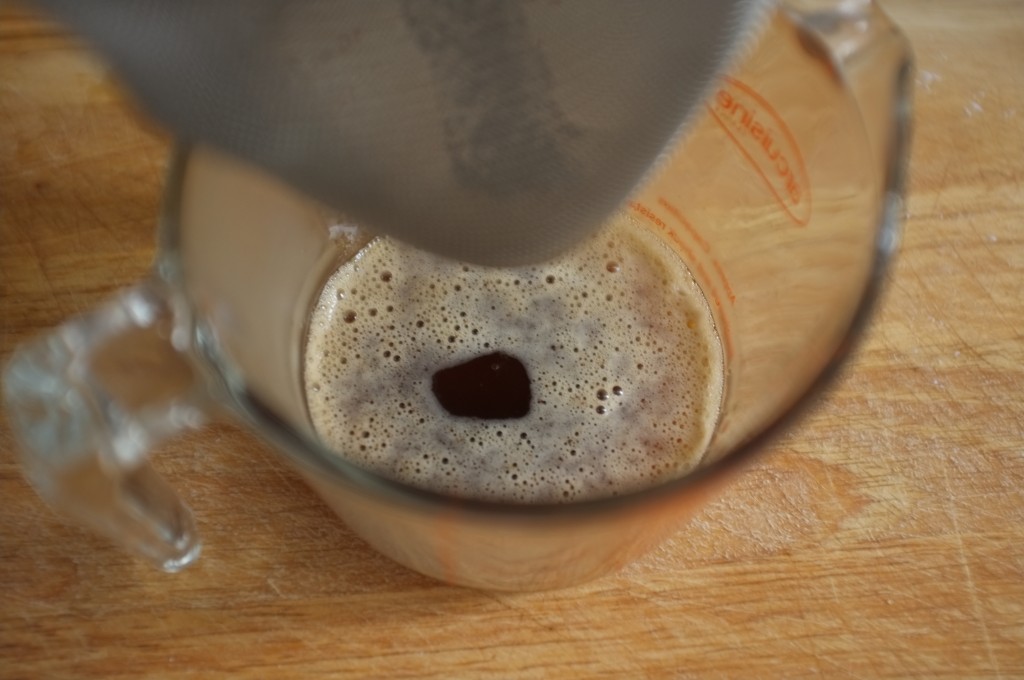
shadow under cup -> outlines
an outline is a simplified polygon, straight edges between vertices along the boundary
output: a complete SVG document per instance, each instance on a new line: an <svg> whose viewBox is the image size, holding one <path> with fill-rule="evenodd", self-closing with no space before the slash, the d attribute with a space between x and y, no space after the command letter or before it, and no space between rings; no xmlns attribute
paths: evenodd
<svg viewBox="0 0 1024 680"><path fill-rule="evenodd" d="M685 263L707 299L722 346L725 382L718 424L700 468L685 478L614 498L556 505L516 505L460 500L409 487L362 470L322 446L310 423L303 384L303 351L310 313L328 276L366 244L369 236L345 227L335 215L257 171L203 148L180 149L171 170L154 282L170 313L168 336L200 379L199 397L188 397L198 411L224 406L280 448L310 484L353 529L379 551L420 572L453 583L490 589L526 590L569 586L617 569L661 541L690 517L768 435L784 426L833 371L864 324L886 261L895 247L902 163L905 156L907 51L900 35L872 4L861 17L873 28L852 44L841 21L811 29L816 15L779 14L746 64L716 86L698 120L644 188L624 208L638 228L650 230ZM131 481L134 495L180 509L175 518L188 534L187 510L156 479ZM180 556L152 558L166 568L180 568L198 554L185 543ZM100 529L133 548L135 539L110 522Z"/></svg>

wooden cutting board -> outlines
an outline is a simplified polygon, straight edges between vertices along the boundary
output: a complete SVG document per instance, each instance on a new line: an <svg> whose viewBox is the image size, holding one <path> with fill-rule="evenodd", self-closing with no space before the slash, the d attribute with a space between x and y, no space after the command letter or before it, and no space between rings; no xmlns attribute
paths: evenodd
<svg viewBox="0 0 1024 680"><path fill-rule="evenodd" d="M1024 1L892 0L883 3L911 37L918 55L916 129L905 241L881 314L852 365L820 408L660 550L619 574L574 589L529 595L494 595L446 586L396 566L361 543L264 445L232 423L216 425L163 449L157 461L195 510L207 547L198 565L174 577L156 572L95 537L65 524L42 505L21 477L6 420L0 425L0 678L233 677L801 677L1024 677L1024 177ZM0 10L0 360L27 338L143 276L149 264L169 140L134 116L100 65L51 26L21 9Z"/></svg>

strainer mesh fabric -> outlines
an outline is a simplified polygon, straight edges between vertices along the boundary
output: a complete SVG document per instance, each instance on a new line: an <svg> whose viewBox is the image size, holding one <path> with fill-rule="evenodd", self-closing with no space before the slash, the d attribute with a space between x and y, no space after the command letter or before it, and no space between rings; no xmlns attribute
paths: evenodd
<svg viewBox="0 0 1024 680"><path fill-rule="evenodd" d="M767 3L763 0L477 0L144 0L124 1L43 0L43 4L83 33L105 55L149 112L186 140L211 145L256 164L376 230L446 255L488 264L511 264L553 256L601 223L647 173L703 97L714 78L755 27Z"/></svg>

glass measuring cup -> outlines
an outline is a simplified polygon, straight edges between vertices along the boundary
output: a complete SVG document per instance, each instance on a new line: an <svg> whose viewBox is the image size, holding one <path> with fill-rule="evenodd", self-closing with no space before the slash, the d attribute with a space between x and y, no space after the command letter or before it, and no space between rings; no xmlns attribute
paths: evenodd
<svg viewBox="0 0 1024 680"><path fill-rule="evenodd" d="M872 2L804 3L781 10L748 60L712 93L702 117L646 187L624 208L684 259L710 303L723 346L727 379L719 423L701 469L688 477L612 499L557 505L518 506L460 501L408 487L363 471L323 448L308 423L301 374L302 341L311 306L326 275L359 249L329 213L271 180L203 149L182 149L170 174L155 274L106 306L19 350L5 373L5 399L29 477L47 501L171 571L196 559L199 544L189 513L146 462L146 452L156 443L221 411L229 412L275 443L326 501L369 543L405 565L450 582L488 588L518 589L556 587L592 578L626 563L675 529L822 381L860 331L884 264L894 247L907 114L908 53L900 36Z"/></svg>

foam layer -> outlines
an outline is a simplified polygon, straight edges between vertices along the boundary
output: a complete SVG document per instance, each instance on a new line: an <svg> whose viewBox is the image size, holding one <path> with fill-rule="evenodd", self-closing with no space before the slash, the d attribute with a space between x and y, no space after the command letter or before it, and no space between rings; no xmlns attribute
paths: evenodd
<svg viewBox="0 0 1024 680"><path fill-rule="evenodd" d="M508 269L472 267L439 258L388 239L376 239L330 278L313 313L306 349L305 377L308 406L314 427L327 444L354 463L399 481L454 496L520 503L563 502L620 494L683 474L697 465L712 433L720 401L722 377L721 349L705 299L679 258L623 215L575 251L545 265ZM449 416L431 391L431 376L438 370L496 350L516 356L526 367L532 387L532 404L526 417L504 421Z"/></svg>

